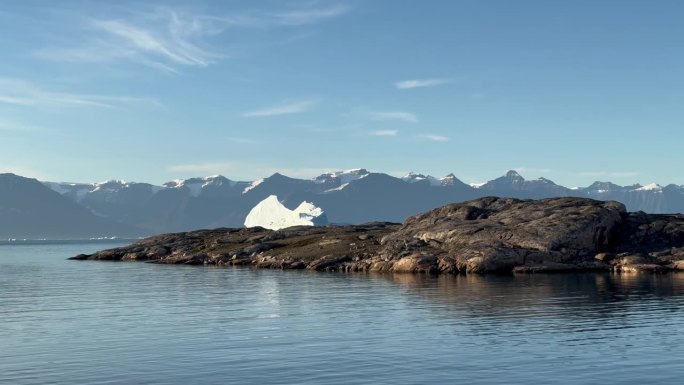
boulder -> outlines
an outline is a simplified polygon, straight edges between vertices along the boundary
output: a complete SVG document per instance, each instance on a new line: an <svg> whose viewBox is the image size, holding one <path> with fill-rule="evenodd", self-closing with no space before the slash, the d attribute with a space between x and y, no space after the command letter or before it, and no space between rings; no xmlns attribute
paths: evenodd
<svg viewBox="0 0 684 385"><path fill-rule="evenodd" d="M448 205L408 219L400 229L382 238L383 254L395 255L430 247L435 254L447 254L454 257L456 265L465 266L467 272L511 271L515 266L525 265L528 261L536 266L543 262L566 263L568 259L575 261L590 258L598 252L608 249L617 239L617 234L625 209L622 204L615 202L603 202L579 198L566 198L546 199L534 201L491 197L463 203Z"/></svg>

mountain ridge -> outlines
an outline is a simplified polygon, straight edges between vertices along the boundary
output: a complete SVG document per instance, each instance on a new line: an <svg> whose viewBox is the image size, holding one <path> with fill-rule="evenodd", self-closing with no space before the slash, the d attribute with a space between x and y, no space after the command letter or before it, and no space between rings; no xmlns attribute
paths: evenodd
<svg viewBox="0 0 684 385"><path fill-rule="evenodd" d="M498 178L475 186L464 183L452 173L440 178L412 172L402 178L360 168L348 170L328 172L311 179L292 178L279 173L254 181L235 181L220 175L173 180L160 186L147 183L113 180L97 183L67 183L43 182L44 186L88 210L95 215L120 224L141 228L150 234L193 230L198 228L241 227L247 215L253 207L271 195L276 195L284 206L293 211L304 200L325 210L329 223L344 224L355 224L372 221L402 222L409 216L451 203L461 202L486 196L493 196L524 199L535 199L559 197L580 197L621 202L631 211L642 211L655 214L684 212L684 187L672 184L655 184L622 186L609 182L596 182L586 187L568 188L545 178L527 179L513 170Z"/></svg>
<svg viewBox="0 0 684 385"><path fill-rule="evenodd" d="M35 179L27 178L10 173L0 174L0 238L11 239L80 239L110 237L137 237L151 233L129 224L121 223L97 215L75 201L54 191Z"/></svg>

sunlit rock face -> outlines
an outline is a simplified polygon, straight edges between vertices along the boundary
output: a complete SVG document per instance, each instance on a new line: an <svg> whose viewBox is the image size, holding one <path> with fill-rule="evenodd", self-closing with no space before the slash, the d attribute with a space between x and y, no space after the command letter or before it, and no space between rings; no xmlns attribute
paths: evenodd
<svg viewBox="0 0 684 385"><path fill-rule="evenodd" d="M321 271L361 271L407 273L450 273L454 274L569 271L660 272L684 269L684 215L652 214L629 212L618 202L605 202L582 198L556 198L537 200L489 197L448 205L411 217L402 224L373 222L360 225L312 226L321 210L306 202L293 211L283 207L275 196L271 196L256 206L248 223L275 228L289 227L276 231L260 227L233 229L229 228L165 234L145 239L128 246L72 257L77 260L135 260L169 264L238 265L282 269L305 269Z"/></svg>

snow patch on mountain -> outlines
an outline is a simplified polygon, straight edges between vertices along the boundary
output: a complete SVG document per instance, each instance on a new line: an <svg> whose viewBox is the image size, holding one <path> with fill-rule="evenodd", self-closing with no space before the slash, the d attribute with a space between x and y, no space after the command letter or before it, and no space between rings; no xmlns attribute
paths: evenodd
<svg viewBox="0 0 684 385"><path fill-rule="evenodd" d="M296 209L291 210L284 206L278 199L276 195L271 195L252 208L246 217L244 223L245 227L254 227L258 226L274 230L280 229L293 226L307 226L322 225L327 223L327 219L323 210L309 202L303 201Z"/></svg>
<svg viewBox="0 0 684 385"><path fill-rule="evenodd" d="M457 184L457 183L461 183L456 176L452 173L449 174L439 179L440 183L440 185L445 186L453 186Z"/></svg>
<svg viewBox="0 0 684 385"><path fill-rule="evenodd" d="M182 186L184 184L185 180L180 179L177 179L164 183L164 187L171 188L178 188Z"/></svg>
<svg viewBox="0 0 684 385"><path fill-rule="evenodd" d="M470 186L477 189L478 188L479 188L486 184L488 182L476 182L472 183L469 183Z"/></svg>
<svg viewBox="0 0 684 385"><path fill-rule="evenodd" d="M329 192L340 191L347 187L349 184L350 183L345 183L335 188L332 188L324 191L325 193Z"/></svg>
<svg viewBox="0 0 684 385"><path fill-rule="evenodd" d="M198 197L205 188L212 186L219 187L227 183L229 187L235 186L236 182L230 180L220 175L211 175L213 176L201 177L203 178L178 179L168 182L163 185L167 188L186 188L189 190L192 197Z"/></svg>
<svg viewBox="0 0 684 385"><path fill-rule="evenodd" d="M457 179L453 173L451 173L441 178L437 178L430 175L419 174L412 172L408 172L410 173L400 178L404 181L408 183L415 183L424 181L428 181L431 186L452 186L457 183Z"/></svg>
<svg viewBox="0 0 684 385"><path fill-rule="evenodd" d="M124 180L110 180L108 181L101 182L91 185L94 187L89 191L92 192L102 191L107 192L114 192L121 189L129 186L128 182Z"/></svg>
<svg viewBox="0 0 684 385"><path fill-rule="evenodd" d="M656 183L651 183L649 184L631 191L643 191L658 192L662 192L663 188L663 187Z"/></svg>
<svg viewBox="0 0 684 385"><path fill-rule="evenodd" d="M320 184L325 183L331 180L338 180L341 185L343 185L351 182L365 177L371 174L365 169L360 168L356 169L353 169L341 171L337 171L325 173L315 178L314 177L314 182Z"/></svg>
<svg viewBox="0 0 684 385"><path fill-rule="evenodd" d="M245 188L242 193L243 194L245 194L253 189L263 183L265 179L259 179L250 183L249 186L245 187Z"/></svg>
<svg viewBox="0 0 684 385"><path fill-rule="evenodd" d="M43 184L61 195L69 196L80 204L86 195L95 191L99 191L108 188L111 190L113 181L107 181L107 182L84 184L86 183L67 183L47 182L43 182Z"/></svg>
<svg viewBox="0 0 684 385"><path fill-rule="evenodd" d="M408 183L416 183L428 180L431 186L441 186L441 181L433 176L420 174L412 172L408 172L410 173L400 178L404 181Z"/></svg>

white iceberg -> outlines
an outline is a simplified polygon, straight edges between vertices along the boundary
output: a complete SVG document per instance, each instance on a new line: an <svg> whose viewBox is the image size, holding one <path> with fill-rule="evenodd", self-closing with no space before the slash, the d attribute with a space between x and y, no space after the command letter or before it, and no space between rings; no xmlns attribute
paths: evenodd
<svg viewBox="0 0 684 385"><path fill-rule="evenodd" d="M311 226L327 224L327 218L323 210L309 202L303 201L296 209L291 210L284 206L278 199L276 195L270 195L251 209L244 222L245 227L255 227L259 226L265 228L275 230L293 226Z"/></svg>

